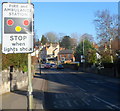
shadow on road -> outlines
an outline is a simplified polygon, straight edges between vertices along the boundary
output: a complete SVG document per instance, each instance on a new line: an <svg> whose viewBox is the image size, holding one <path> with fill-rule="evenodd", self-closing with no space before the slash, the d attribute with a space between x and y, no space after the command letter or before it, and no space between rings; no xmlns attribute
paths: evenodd
<svg viewBox="0 0 120 111"><path fill-rule="evenodd" d="M57 110L55 109L64 110L82 110L86 109L86 110L91 108L93 111L93 109L97 110L101 109L104 110L108 109L104 100L100 103L98 103L100 102L93 99L95 99L93 95L97 96L101 98L104 98L105 100L113 102L114 104L119 106L120 104L119 94L120 92L120 87L118 83L107 82L109 81L106 81L110 79L111 78L88 73L83 73L83 72L78 74L76 71L62 70L55 70L47 69L42 71L44 71L42 78L48 81L48 91L44 93L45 97L44 107L49 110L52 111ZM91 100L91 102L93 106L88 106L89 103L88 100ZM117 79L112 79L115 80ZM113 96L114 94L114 98ZM104 108L103 106L104 104Z"/></svg>

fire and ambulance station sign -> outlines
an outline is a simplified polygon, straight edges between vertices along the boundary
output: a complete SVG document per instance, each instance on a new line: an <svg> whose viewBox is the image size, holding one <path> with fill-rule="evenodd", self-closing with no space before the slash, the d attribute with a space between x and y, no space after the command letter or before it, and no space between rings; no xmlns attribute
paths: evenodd
<svg viewBox="0 0 120 111"><path fill-rule="evenodd" d="M32 4L22 3L3 3L2 6L2 11L3 9L2 16L3 14L2 21L2 52L6 54L9 53L26 53L33 52L33 15L34 9L33 11L33 6Z"/></svg>

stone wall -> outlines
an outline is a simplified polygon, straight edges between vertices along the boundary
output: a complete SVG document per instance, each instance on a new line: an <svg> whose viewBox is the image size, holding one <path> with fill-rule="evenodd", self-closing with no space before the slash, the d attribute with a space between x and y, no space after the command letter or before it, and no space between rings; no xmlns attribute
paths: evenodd
<svg viewBox="0 0 120 111"><path fill-rule="evenodd" d="M14 70L11 72L9 70L6 70L2 71L2 77L1 75L2 80L1 78L0 91L0 95L4 93L11 92L9 91L14 91L14 90L22 88L28 85L28 76L26 72L24 74L22 71Z"/></svg>

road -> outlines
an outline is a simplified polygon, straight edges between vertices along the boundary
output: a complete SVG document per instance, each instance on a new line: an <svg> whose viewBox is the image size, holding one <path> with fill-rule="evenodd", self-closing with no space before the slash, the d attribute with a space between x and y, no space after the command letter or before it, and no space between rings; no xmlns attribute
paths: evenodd
<svg viewBox="0 0 120 111"><path fill-rule="evenodd" d="M120 88L120 84L119 79L112 78L99 75L86 73L71 71L63 69L64 70L50 69L43 69L42 72L44 72L44 77L47 81L48 86L47 89L47 90L44 95L45 97L44 104L44 108L49 110L58 109L65 109L63 110L70 109L93 109L95 110L100 109L104 110L105 109L111 110L116 109L120 110Z"/></svg>

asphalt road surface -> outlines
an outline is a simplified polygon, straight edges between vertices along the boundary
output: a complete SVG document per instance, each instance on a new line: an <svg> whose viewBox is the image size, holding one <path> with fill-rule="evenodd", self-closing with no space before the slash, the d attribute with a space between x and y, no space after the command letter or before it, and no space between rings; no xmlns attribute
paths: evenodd
<svg viewBox="0 0 120 111"><path fill-rule="evenodd" d="M64 110L73 110L78 109L76 110L86 109L97 110L99 109L106 110L104 109L113 110L115 109L120 110L120 84L119 79L112 78L94 74L91 74L79 72L70 71L65 69L61 70L53 69L42 69L44 75L43 77L47 80L47 84L48 84L47 90L44 95L45 97L44 104L44 108L47 110L61 109Z"/></svg>

